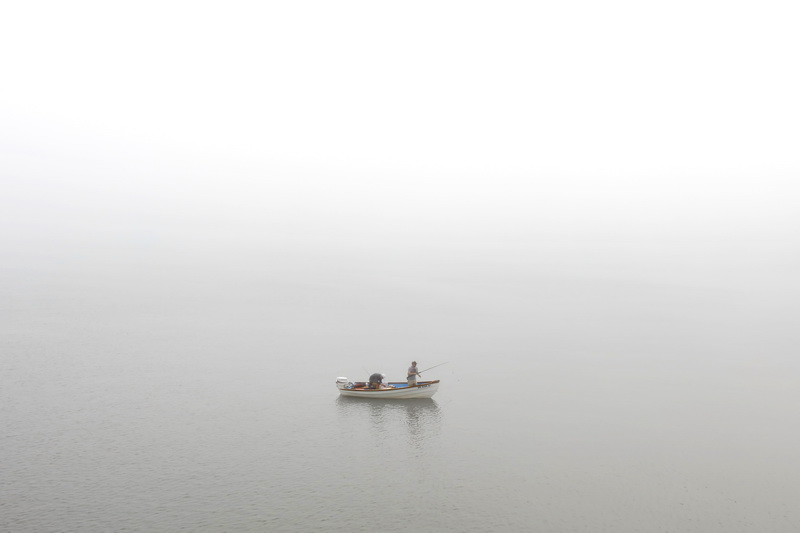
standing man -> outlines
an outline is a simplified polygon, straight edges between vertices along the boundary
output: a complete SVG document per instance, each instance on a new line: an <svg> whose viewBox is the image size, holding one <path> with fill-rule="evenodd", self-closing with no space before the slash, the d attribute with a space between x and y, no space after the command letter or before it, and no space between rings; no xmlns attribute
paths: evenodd
<svg viewBox="0 0 800 533"><path fill-rule="evenodd" d="M407 375L408 386L415 386L417 383L417 376L421 376L421 375L417 368L417 361L412 361L411 366L408 370L408 377Z"/></svg>

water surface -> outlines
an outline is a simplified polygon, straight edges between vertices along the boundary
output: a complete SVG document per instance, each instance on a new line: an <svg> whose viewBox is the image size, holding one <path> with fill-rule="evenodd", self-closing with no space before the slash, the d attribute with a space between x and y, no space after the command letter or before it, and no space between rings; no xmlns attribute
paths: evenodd
<svg viewBox="0 0 800 533"><path fill-rule="evenodd" d="M501 261L433 262L410 269L411 262L362 263L349 258L320 256L330 266L257 264L243 270L199 262L170 268L137 267L4 269L2 310L0 407L3 421L0 529L11 531L337 531L398 530L411 523L417 531L743 531L798 531L800 490L796 327L798 287L787 278L755 279L739 285L704 276L677 281L666 274L639 280L592 271L566 273ZM334 382L338 375L360 380L376 370L400 380L412 358L423 368L449 361L423 377L443 380L439 393L431 400L374 401L338 397Z"/></svg>

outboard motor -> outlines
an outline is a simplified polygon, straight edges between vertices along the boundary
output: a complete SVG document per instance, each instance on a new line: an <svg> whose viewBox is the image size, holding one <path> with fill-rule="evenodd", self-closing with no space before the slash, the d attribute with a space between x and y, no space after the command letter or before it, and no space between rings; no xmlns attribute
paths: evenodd
<svg viewBox="0 0 800 533"><path fill-rule="evenodd" d="M349 381L347 377L338 377L336 381L337 388L339 389L343 389L352 388L353 385Z"/></svg>

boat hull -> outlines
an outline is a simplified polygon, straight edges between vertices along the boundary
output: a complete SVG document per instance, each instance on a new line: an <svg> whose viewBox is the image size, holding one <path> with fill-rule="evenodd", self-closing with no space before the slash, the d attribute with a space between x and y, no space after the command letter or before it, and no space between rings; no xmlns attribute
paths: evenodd
<svg viewBox="0 0 800 533"><path fill-rule="evenodd" d="M344 385L337 382L337 386L341 396L355 397L373 399L407 399L430 398L435 394L439 386L440 380L419 382L414 386L409 386L405 383L390 383L390 385L398 388L376 389L348 388Z"/></svg>

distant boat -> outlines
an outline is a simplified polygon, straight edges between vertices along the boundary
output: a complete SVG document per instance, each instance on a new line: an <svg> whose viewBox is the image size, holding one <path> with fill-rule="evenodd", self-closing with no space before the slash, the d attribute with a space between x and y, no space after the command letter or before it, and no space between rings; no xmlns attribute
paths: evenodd
<svg viewBox="0 0 800 533"><path fill-rule="evenodd" d="M339 389L340 395L345 396L365 398L400 399L431 398L437 390L440 382L439 380L429 381L418 381L416 385L410 386L405 382L389 382L389 388L372 389L368 388L368 383L364 382L351 382L345 377L339 377L336 381L337 388Z"/></svg>

